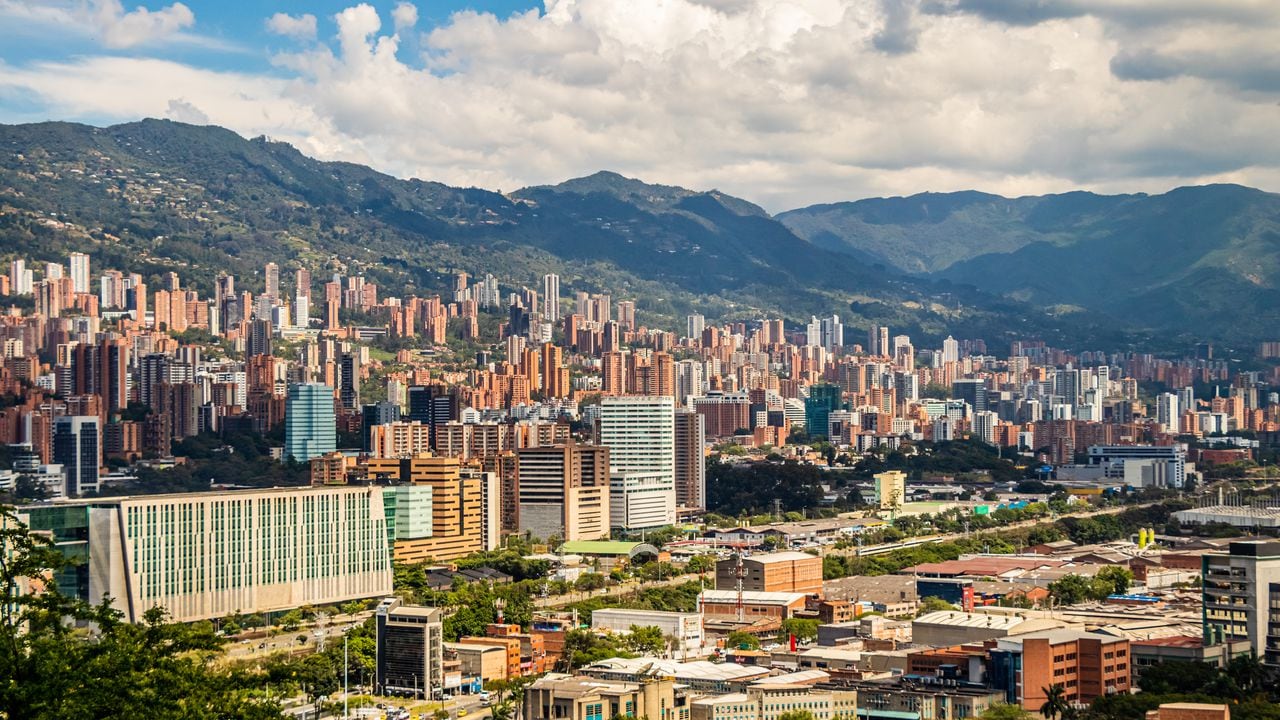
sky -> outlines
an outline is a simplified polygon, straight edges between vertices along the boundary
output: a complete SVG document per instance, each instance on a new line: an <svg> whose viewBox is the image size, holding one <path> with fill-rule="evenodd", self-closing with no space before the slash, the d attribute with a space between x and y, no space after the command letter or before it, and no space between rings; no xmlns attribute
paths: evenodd
<svg viewBox="0 0 1280 720"><path fill-rule="evenodd" d="M1275 0L562 0L276 1L0 0L0 123L73 120L102 126L151 116L227 127L242 134L288 141L315 158L363 163L390 174L505 191L610 170L651 182L725 191L778 211L815 203L972 188L1012 196L1085 189L1100 192L1160 192L1182 185L1229 181L1280 192L1280 3Z"/></svg>

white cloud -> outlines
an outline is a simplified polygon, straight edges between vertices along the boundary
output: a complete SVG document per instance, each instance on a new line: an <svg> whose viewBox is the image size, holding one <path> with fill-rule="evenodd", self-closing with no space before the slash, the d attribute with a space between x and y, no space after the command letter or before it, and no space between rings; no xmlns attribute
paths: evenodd
<svg viewBox="0 0 1280 720"><path fill-rule="evenodd" d="M408 2L399 2L392 11L392 15L395 29L398 32L411 28L416 25L419 16L416 6Z"/></svg>
<svg viewBox="0 0 1280 720"><path fill-rule="evenodd" d="M1108 191L1159 191L1178 184L1224 179L1280 190L1280 146L1275 146L1277 88L1265 59L1279 28L1254 2L1238 0L1214 15L1189 0L1041 3L1047 18L1001 17L1013 1L907 2L905 8L880 0L547 0L545 9L504 17L461 11L407 48L401 45L405 14L393 12L386 27L374 7L359 4L336 14L337 39L304 52L279 55L272 75L219 73L148 59L88 58L72 63L30 65L0 75L0 85L42 98L59 116L126 119L198 109L212 123L287 140L320 157L360 161L398 175L506 189L610 169L648 180L730 192L778 209L820 201L971 187L1015 195L1088 187ZM1238 70L1232 59L1251 58L1252 65Z"/></svg>
<svg viewBox="0 0 1280 720"><path fill-rule="evenodd" d="M278 12L271 16L266 22L267 29L276 34L301 39L314 39L317 32L317 24L316 17L311 14L303 14L295 17L287 14Z"/></svg>
<svg viewBox="0 0 1280 720"><path fill-rule="evenodd" d="M91 4L90 15L92 24L104 46L115 49L128 48L165 39L185 28L192 26L195 21L194 13L180 1L156 11L140 6L131 11L125 11L120 0L94 0Z"/></svg>

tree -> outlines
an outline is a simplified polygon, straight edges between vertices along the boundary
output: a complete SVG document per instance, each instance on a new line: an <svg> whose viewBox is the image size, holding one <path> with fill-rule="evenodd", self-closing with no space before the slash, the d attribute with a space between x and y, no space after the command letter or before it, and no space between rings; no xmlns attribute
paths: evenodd
<svg viewBox="0 0 1280 720"><path fill-rule="evenodd" d="M760 647L760 642L754 635L741 631L735 631L726 636L725 647L728 648L737 649L758 650Z"/></svg>
<svg viewBox="0 0 1280 720"><path fill-rule="evenodd" d="M1017 705L999 703L988 707L978 716L982 720L1032 720L1032 715L1028 711Z"/></svg>
<svg viewBox="0 0 1280 720"><path fill-rule="evenodd" d="M188 625L167 623L163 609L150 609L138 624L123 623L121 614L105 603L94 607L61 593L55 579L65 560L46 538L30 533L7 507L0 510L0 595L8 600L0 608L0 718L90 718L179 717L209 720L215 717L251 720L280 716L280 707L255 693L262 676L250 670L233 673L212 664L220 644L211 623Z"/></svg>
<svg viewBox="0 0 1280 720"><path fill-rule="evenodd" d="M286 632L291 632L299 628L303 621L303 615L300 610L295 609L287 612L280 618L279 623Z"/></svg>
<svg viewBox="0 0 1280 720"><path fill-rule="evenodd" d="M792 634L798 639L797 640L802 642L816 639L819 622L817 620L800 618L788 618L782 622L782 626L779 635L780 641L787 641Z"/></svg>
<svg viewBox="0 0 1280 720"><path fill-rule="evenodd" d="M1125 594L1132 585L1134 577L1132 572L1126 567L1115 565L1111 565L1100 569L1096 575L1096 579L1107 583L1109 594Z"/></svg>
<svg viewBox="0 0 1280 720"><path fill-rule="evenodd" d="M630 632L625 641L626 646L630 649L643 655L660 655L666 650L666 640L660 629L654 626L634 626L630 626Z"/></svg>
<svg viewBox="0 0 1280 720"><path fill-rule="evenodd" d="M1050 584L1048 590L1058 605L1071 605L1079 603L1091 598L1093 589L1088 579L1076 574L1069 574Z"/></svg>
<svg viewBox="0 0 1280 720"><path fill-rule="evenodd" d="M814 720L814 716L810 711L800 710L794 710L782 713L778 716L778 720Z"/></svg>
<svg viewBox="0 0 1280 720"><path fill-rule="evenodd" d="M1067 700L1064 686L1058 682L1048 687L1042 689L1047 698L1040 708L1040 714L1051 720L1057 720L1070 711L1070 705Z"/></svg>
<svg viewBox="0 0 1280 720"><path fill-rule="evenodd" d="M958 609L956 606L940 598L931 596L921 599L918 614L921 616L929 613L941 611L954 611Z"/></svg>
<svg viewBox="0 0 1280 720"><path fill-rule="evenodd" d="M690 558L685 567L686 573L693 573L702 574L714 570L715 566L715 560L713 556L708 554L700 554Z"/></svg>
<svg viewBox="0 0 1280 720"><path fill-rule="evenodd" d="M597 573L584 573L577 578L574 584L575 589L586 592L590 592L605 587L606 579L604 575Z"/></svg>

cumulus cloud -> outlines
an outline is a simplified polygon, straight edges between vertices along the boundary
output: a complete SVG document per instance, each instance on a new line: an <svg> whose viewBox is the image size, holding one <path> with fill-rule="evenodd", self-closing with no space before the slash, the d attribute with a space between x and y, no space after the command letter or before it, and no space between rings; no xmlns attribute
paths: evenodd
<svg viewBox="0 0 1280 720"><path fill-rule="evenodd" d="M68 63L29 65L0 75L0 86L42 98L60 116L127 119L196 109L214 124L291 141L319 157L365 162L394 174L493 188L552 182L606 168L657 182L723 189L774 209L872 195L974 188L1015 195L1086 187L1103 191L1157 191L1188 182L1231 180L1280 190L1280 147L1274 143L1279 69L1270 57L1280 23L1262 2L1224 0L1209 12L1190 0L1029 0L669 0L658 4L619 0L547 0L545 8L504 17L462 11L404 47L405 12L383 15L364 3L337 13L335 40L277 56L271 75L220 73L147 58L86 58Z"/></svg>
<svg viewBox="0 0 1280 720"><path fill-rule="evenodd" d="M317 32L317 24L316 17L311 14L303 14L295 17L279 11L266 20L266 25L269 31L276 34L301 39L311 39L315 37Z"/></svg>
<svg viewBox="0 0 1280 720"><path fill-rule="evenodd" d="M184 4L176 2L155 12L141 6L126 12L120 0L95 0L91 5L91 19L101 41L107 47L117 49L128 48L165 39L195 23L194 13Z"/></svg>
<svg viewBox="0 0 1280 720"><path fill-rule="evenodd" d="M399 2L392 11L392 15L395 29L398 32L411 28L416 25L418 18L418 10L414 4L407 2Z"/></svg>

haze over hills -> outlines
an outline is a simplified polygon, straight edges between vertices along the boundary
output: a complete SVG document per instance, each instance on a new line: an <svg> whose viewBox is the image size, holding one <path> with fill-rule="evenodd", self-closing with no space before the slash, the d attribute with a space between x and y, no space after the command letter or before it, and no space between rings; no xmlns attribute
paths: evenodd
<svg viewBox="0 0 1280 720"><path fill-rule="evenodd" d="M147 119L104 129L64 122L0 127L0 239L6 252L36 258L61 258L72 249L91 253L95 266L157 274L176 267L210 287L218 271L234 272L250 288L264 263L286 257L317 272L362 273L397 292L427 294L448 290L450 272L492 273L508 288L536 284L543 273L558 272L565 290L602 291L635 298L648 323L678 328L685 313L698 311L720 320L781 316L798 323L813 314L839 313L854 333L875 322L928 339L951 335L989 339L1065 338L1111 346L1143 340L1146 333L1252 341L1272 325L1276 196L1237 187L1191 188L1155 198L1080 193L1010 200L974 192L870 200L794 210L774 218L753 203L721 193L649 184L608 172L505 194L392 177L360 165L313 160L285 143L245 139L226 129ZM1207 320L1221 299L1259 315L1246 326ZM1158 239L1184 250L1144 258L1145 248ZM1177 314L1198 311L1207 324L1189 326ZM1249 270L1253 281L1215 268ZM1088 313L1054 307L1066 304L1096 311ZM1045 278L1046 265L1063 269Z"/></svg>
<svg viewBox="0 0 1280 720"><path fill-rule="evenodd" d="M1023 301L1048 306L1068 305L1106 314L1140 326L1169 331L1203 328L1217 337L1237 339L1266 337L1280 320L1280 196L1233 184L1179 188L1161 195L1102 196L1083 192L1011 199L975 192L920 195L815 206L779 214L778 219L814 244L920 276L973 285Z"/></svg>

